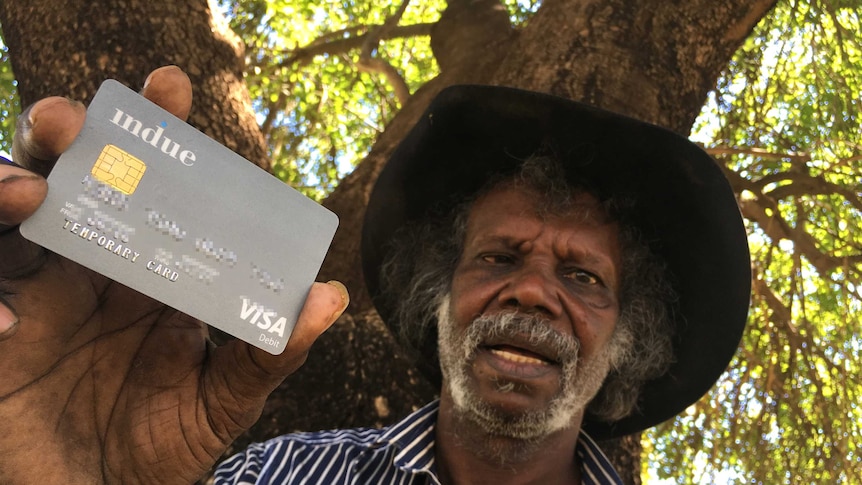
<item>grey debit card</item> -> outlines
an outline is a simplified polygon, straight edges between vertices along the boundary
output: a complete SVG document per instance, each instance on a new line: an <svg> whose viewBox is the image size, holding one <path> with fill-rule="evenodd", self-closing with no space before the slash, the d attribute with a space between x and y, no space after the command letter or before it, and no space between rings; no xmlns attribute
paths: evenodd
<svg viewBox="0 0 862 485"><path fill-rule="evenodd" d="M338 224L336 215L114 80L103 83L88 109L85 127L72 145L60 158L48 179L48 197L36 214L20 226L21 234L34 242L271 353L279 354L283 351L308 292L318 272Z"/></svg>

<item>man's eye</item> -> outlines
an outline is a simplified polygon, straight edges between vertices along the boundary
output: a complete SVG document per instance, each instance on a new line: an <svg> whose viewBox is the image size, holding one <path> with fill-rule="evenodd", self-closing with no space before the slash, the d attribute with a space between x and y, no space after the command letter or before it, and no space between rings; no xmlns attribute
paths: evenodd
<svg viewBox="0 0 862 485"><path fill-rule="evenodd" d="M587 271L577 269L567 272L563 276L578 283L586 285L597 285L602 283L601 279L595 275Z"/></svg>
<svg viewBox="0 0 862 485"><path fill-rule="evenodd" d="M503 254L486 254L481 256L481 259L485 262L493 264L507 264L513 261L513 257Z"/></svg>

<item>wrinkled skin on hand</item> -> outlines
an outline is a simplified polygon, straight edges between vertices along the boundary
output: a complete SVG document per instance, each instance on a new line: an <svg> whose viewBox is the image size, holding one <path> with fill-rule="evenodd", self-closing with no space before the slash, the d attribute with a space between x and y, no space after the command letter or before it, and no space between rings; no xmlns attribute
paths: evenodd
<svg viewBox="0 0 862 485"><path fill-rule="evenodd" d="M48 188L44 179L59 154L72 142L84 122L84 106L61 98L46 98L20 116L13 153L16 162L29 170L0 162L0 438L0 483L190 483L209 470L231 441L258 419L267 396L283 379L301 365L313 341L334 322L347 305L347 292L339 282L314 284L285 353L275 357L237 340L216 348L208 341L206 325L22 239L15 227L40 205ZM184 120L191 106L191 86L186 75L174 66L152 72L142 94Z"/></svg>

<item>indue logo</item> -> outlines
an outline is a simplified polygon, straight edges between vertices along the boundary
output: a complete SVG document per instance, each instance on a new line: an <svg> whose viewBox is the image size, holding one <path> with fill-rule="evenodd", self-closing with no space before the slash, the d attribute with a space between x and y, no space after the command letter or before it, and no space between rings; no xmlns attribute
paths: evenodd
<svg viewBox="0 0 862 485"><path fill-rule="evenodd" d="M196 160L196 156L194 152L190 150L184 149L176 142L164 135L164 131L167 126L166 122L162 121L158 127L153 128L144 126L142 122L123 112L123 111L115 107L116 113L110 121L145 142L150 144L154 147L160 148L163 153L177 160L185 166L192 166Z"/></svg>

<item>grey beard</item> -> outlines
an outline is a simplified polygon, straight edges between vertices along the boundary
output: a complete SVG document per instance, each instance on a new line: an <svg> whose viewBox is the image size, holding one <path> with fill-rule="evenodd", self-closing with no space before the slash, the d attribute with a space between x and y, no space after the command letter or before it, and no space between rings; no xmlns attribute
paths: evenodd
<svg viewBox="0 0 862 485"><path fill-rule="evenodd" d="M580 345L576 338L558 333L547 320L531 314L509 312L480 317L473 321L463 334L459 334L450 315L450 299L448 295L442 299L437 311L438 329L438 346L441 369L458 417L474 424L489 435L531 442L537 442L553 433L572 426L576 417L584 411L589 402L598 392L611 367L611 350L609 345L592 359L585 361L578 356ZM500 412L481 399L470 384L468 371L480 344L492 335L525 335L534 343L545 345L556 353L555 360L562 364L559 391L544 409L525 412L515 415ZM505 392L514 390L514 383L499 383L498 391Z"/></svg>

